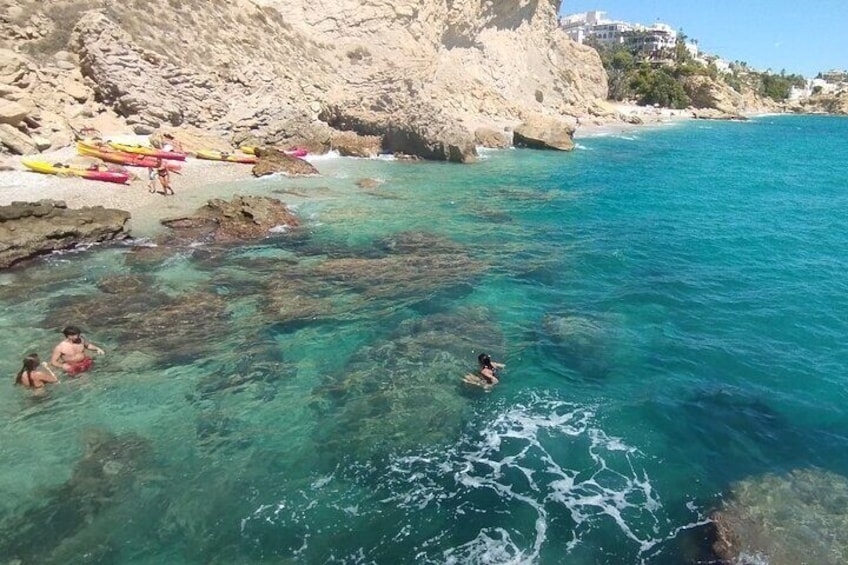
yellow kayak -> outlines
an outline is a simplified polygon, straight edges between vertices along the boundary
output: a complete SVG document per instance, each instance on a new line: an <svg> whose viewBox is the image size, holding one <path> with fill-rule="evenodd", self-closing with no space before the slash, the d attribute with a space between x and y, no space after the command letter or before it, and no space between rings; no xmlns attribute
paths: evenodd
<svg viewBox="0 0 848 565"><path fill-rule="evenodd" d="M155 157L168 160L186 160L186 154L181 152L163 150L145 146L135 145L130 145L113 142L108 142L109 146L116 150L128 153Z"/></svg>
<svg viewBox="0 0 848 565"><path fill-rule="evenodd" d="M240 152L231 153L212 150L199 150L194 154L198 159L213 160L249 164L255 164L259 158L255 156Z"/></svg>
<svg viewBox="0 0 848 565"><path fill-rule="evenodd" d="M76 166L71 166L60 163L52 164L44 161L40 161L33 159L22 159L22 164L33 171L45 174L51 174L61 176L75 176L85 178L91 180L95 180L125 184L129 179L129 174L125 172L120 172L104 170L99 170L99 168L87 168Z"/></svg>

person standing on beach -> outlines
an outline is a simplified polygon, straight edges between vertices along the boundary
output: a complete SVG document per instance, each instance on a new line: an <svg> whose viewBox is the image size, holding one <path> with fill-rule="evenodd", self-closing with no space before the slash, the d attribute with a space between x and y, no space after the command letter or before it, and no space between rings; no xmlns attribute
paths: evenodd
<svg viewBox="0 0 848 565"><path fill-rule="evenodd" d="M152 167L147 167L148 177L148 190L151 194L157 192L157 180L158 176L156 168Z"/></svg>
<svg viewBox="0 0 848 565"><path fill-rule="evenodd" d="M17 373L15 384L23 386L27 388L40 389L47 383L59 383L58 379L46 362L41 362L37 353L31 353L23 359L22 369ZM37 370L41 365L46 371Z"/></svg>
<svg viewBox="0 0 848 565"><path fill-rule="evenodd" d="M170 179L170 173L166 161L163 159L157 159L157 173L159 181L163 189L163 195L175 194L171 186Z"/></svg>
<svg viewBox="0 0 848 565"><path fill-rule="evenodd" d="M80 328L73 326L67 326L62 332L65 337L65 339L55 346L51 360L51 364L66 371L71 376L75 376L90 369L94 363L93 359L87 356L86 350L94 350L100 355L104 355L105 351L97 345L87 341L82 337Z"/></svg>

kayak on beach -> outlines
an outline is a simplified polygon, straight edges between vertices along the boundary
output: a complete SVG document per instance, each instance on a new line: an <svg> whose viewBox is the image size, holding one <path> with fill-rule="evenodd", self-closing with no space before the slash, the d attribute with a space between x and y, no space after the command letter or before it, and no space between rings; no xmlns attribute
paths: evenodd
<svg viewBox="0 0 848 565"><path fill-rule="evenodd" d="M169 160L175 160L184 161L186 158L186 153L155 148L147 146L123 144L109 141L108 146L116 150L132 154L136 154Z"/></svg>
<svg viewBox="0 0 848 565"><path fill-rule="evenodd" d="M198 159L213 160L231 162L246 164L255 164L258 159L256 156L240 152L231 153L214 150L199 150L194 154Z"/></svg>
<svg viewBox="0 0 848 565"><path fill-rule="evenodd" d="M45 174L51 174L61 176L75 176L87 179L125 184L129 181L130 174L125 172L102 170L71 165L60 163L52 164L47 162L30 159L22 159L22 164L33 171Z"/></svg>
<svg viewBox="0 0 848 565"><path fill-rule="evenodd" d="M143 155L115 150L108 146L100 145L80 141L76 144L79 155L91 156L96 157L108 162L129 166L156 168L158 164L157 157ZM168 169L175 172L179 171L181 167L178 163L173 163L166 160L166 165Z"/></svg>
<svg viewBox="0 0 848 565"><path fill-rule="evenodd" d="M279 150L289 156L300 158L305 157L308 153L307 149L299 148L291 148L293 149ZM246 153L254 156L257 146L242 146L238 148L241 152Z"/></svg>

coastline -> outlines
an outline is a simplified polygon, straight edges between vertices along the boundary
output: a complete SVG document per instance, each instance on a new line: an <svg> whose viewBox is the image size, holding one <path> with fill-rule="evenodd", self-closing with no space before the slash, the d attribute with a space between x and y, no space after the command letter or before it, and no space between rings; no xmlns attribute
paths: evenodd
<svg viewBox="0 0 848 565"><path fill-rule="evenodd" d="M177 195L166 197L159 193L152 194L147 191L147 171L143 168L127 168L137 176L126 185L92 181L76 177L65 178L28 171L21 163L21 156L7 155L0 158L0 165L12 170L0 170L0 205L7 205L17 201L33 202L45 199L63 201L71 208L100 206L128 211L131 215L128 230L136 238L150 237L161 230L160 220L190 214L213 197L219 197L214 187L255 178L251 174L252 167L247 165L202 160L189 157L184 163L180 173L171 177ZM618 119L584 116L573 136L575 140L674 125L695 119L689 111L611 103L611 108L620 116L639 119L640 123L631 123ZM67 162L78 157L73 146L38 154L37 158L50 162ZM109 132L106 137L128 143L146 143L149 137Z"/></svg>

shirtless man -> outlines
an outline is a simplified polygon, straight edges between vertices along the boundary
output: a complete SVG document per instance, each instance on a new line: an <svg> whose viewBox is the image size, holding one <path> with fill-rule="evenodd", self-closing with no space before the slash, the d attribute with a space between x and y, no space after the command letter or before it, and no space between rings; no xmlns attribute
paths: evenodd
<svg viewBox="0 0 848 565"><path fill-rule="evenodd" d="M75 326L67 326L63 331L65 339L55 346L52 355L51 364L66 371L71 376L75 376L90 369L95 361L86 355L86 350L94 350L100 355L106 354L104 350L94 344L83 339L81 335L81 330Z"/></svg>

